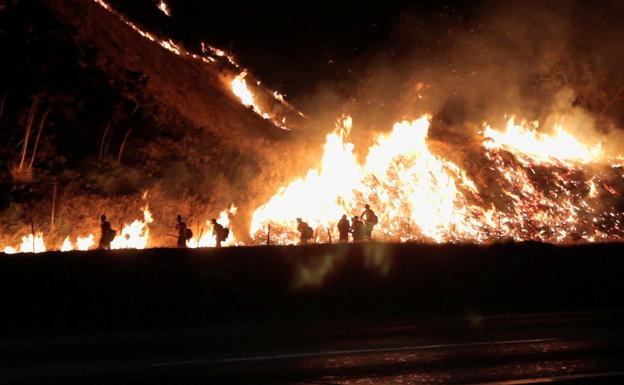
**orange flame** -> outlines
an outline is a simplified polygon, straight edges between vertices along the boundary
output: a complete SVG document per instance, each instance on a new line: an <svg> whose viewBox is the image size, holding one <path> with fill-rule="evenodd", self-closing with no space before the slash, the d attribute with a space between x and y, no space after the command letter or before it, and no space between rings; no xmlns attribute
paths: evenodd
<svg viewBox="0 0 624 385"><path fill-rule="evenodd" d="M604 156L600 143L590 147L583 144L571 134L565 131L561 125L556 125L554 133L550 135L537 132L537 121L530 124L524 121L517 125L513 117L508 120L506 130L502 131L493 130L490 126L486 126L483 131L483 135L487 140L483 142L486 149L505 149L524 159L528 158L535 162L581 162L586 163L599 160Z"/></svg>
<svg viewBox="0 0 624 385"><path fill-rule="evenodd" d="M247 107L251 107L253 111L264 119L272 122L276 126L287 130L289 129L285 126L286 120L285 116L280 120L276 120L275 117L266 112L264 112L256 102L253 92L249 88L245 79L247 75L247 71L243 71L230 82L233 93L240 99L242 104ZM272 95L277 100L283 103L285 103L284 97L276 91Z"/></svg>
<svg viewBox="0 0 624 385"><path fill-rule="evenodd" d="M161 0L157 5L157 8L167 16L171 17L171 11L169 6L165 2Z"/></svg>
<svg viewBox="0 0 624 385"><path fill-rule="evenodd" d="M73 246L70 240L69 236L67 236L64 240L60 249L60 251L64 252L71 251L73 250Z"/></svg>
<svg viewBox="0 0 624 385"><path fill-rule="evenodd" d="M78 236L76 240L76 243L78 250L84 251L88 250L93 246L95 245L94 235L92 234L87 235L89 236L83 237Z"/></svg>
<svg viewBox="0 0 624 385"><path fill-rule="evenodd" d="M153 218L147 206L141 210L143 210L144 219L142 221L138 219L129 224L125 224L119 235L116 236L111 243L111 249L126 249L130 248L139 249L143 249L148 246L149 236L149 229L147 225L153 222Z"/></svg>
<svg viewBox="0 0 624 385"><path fill-rule="evenodd" d="M485 242L503 238L560 242L572 237L592 241L622 238L621 215L611 204L600 210L600 199L621 194L604 175L595 173L601 165L615 171L621 179L621 158L606 158L599 143L586 145L559 125L549 134L537 132L537 123L522 122L518 125L510 118L505 129L497 130L485 124L482 134L482 157L492 181L481 187L459 166L432 152L427 139L431 117L395 123L390 133L377 136L363 162L354 155L355 146L347 140L354 122L347 115L339 120L334 131L327 136L320 168L311 170L304 176L279 189L273 197L253 212L250 230L251 238L257 243L264 242L267 228L271 225L271 243L294 244L298 238L294 218L303 217L315 230L315 240L323 242L337 238L335 224L342 214L358 215L366 202L377 212L380 221L373 236L382 240L447 242L462 241ZM154 220L147 206L143 210L143 219L125 225L112 243L112 249L149 247L149 226ZM42 232L22 237L19 247L5 246L4 253L41 252L46 250ZM207 232L200 230L189 242L189 247L208 247L216 245L210 222L206 221ZM236 205L219 213L218 222L227 228L237 211ZM76 249L87 250L94 245L94 235L76 238ZM74 246L68 235L60 247L61 251L73 250ZM225 246L242 244L231 231Z"/></svg>
<svg viewBox="0 0 624 385"><path fill-rule="evenodd" d="M250 236L258 243L264 240L267 229L271 226L271 241L279 243L295 243L298 239L295 218L300 216L315 228L319 241L337 238L335 224L342 214L358 215L366 202L378 212L379 222L375 235L380 239L404 241L414 239L438 242L459 241L483 242L503 237L552 241L562 241L572 234L580 233L587 240L608 237L602 230L583 228L582 222L598 222L598 217L587 200L598 196L592 177L581 183L588 187L584 192L570 191L568 185L572 174L585 164L602 162L604 157L600 144L586 146L558 125L552 135L541 134L524 122L517 126L511 118L505 131L497 131L485 125L483 147L486 158L493 163L491 169L500 175L499 186L506 205L495 210L494 203L486 203L489 191L479 191L476 184L458 165L432 153L427 143L429 115L416 120L396 123L389 135L380 135L369 149L365 162L360 164L353 153L354 145L345 141L352 124L350 117L341 119L335 131L327 136L320 170L314 169L282 188L265 204L256 209L252 217ZM548 175L555 190L544 189L535 179L535 167L551 167ZM520 163L507 162L502 151L510 152ZM619 218L611 227L619 232ZM564 174L553 165L566 168L568 174Z"/></svg>
<svg viewBox="0 0 624 385"><path fill-rule="evenodd" d="M253 110L257 113L261 115L263 114L259 107L255 103L253 94L249 89L246 82L245 77L247 76L247 72L243 71L231 81L232 88L233 92L241 101L244 106L249 107L251 106Z"/></svg>
<svg viewBox="0 0 624 385"><path fill-rule="evenodd" d="M29 234L21 238L21 243L19 249L19 253L38 253L45 252L46 248L42 232L38 232L35 234ZM13 248L9 247L5 249L5 253L9 254L17 251Z"/></svg>
<svg viewBox="0 0 624 385"><path fill-rule="evenodd" d="M208 219L205 223L208 230L205 232L200 231L200 234L195 234L195 237L189 240L187 244L189 248L195 248L212 247L216 246L216 240L212 233L213 229L212 223ZM225 227L230 229L229 238L224 242L222 242L222 246L231 246L240 244L230 226L230 217L235 215L239 209L232 204L229 209L221 211L218 218L216 218L218 223Z"/></svg>
<svg viewBox="0 0 624 385"><path fill-rule="evenodd" d="M95 238L93 234L89 234L88 236L84 237L78 236L76 239L76 244L77 250L84 251L88 250L95 245ZM74 247L68 235L64 240L61 246L60 251L65 252L74 250Z"/></svg>
<svg viewBox="0 0 624 385"><path fill-rule="evenodd" d="M13 254L17 253L17 250L14 248L10 246L5 246L4 250L2 251L6 254Z"/></svg>

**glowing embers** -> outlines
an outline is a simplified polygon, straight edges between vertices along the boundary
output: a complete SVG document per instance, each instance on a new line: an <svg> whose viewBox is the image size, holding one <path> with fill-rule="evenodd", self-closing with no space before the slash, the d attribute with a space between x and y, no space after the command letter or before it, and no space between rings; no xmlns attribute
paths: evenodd
<svg viewBox="0 0 624 385"><path fill-rule="evenodd" d="M585 144L565 130L561 125L556 125L551 134L537 132L537 123L530 124L523 122L517 126L511 118L505 130L498 131L486 126L483 133L485 154L490 163L488 167L498 173L497 188L505 204L497 215L502 224L500 231L503 236L515 239L532 239L556 242L582 239L593 241L604 239L617 239L621 238L620 213L612 211L614 207L601 200L600 191L606 191L614 195L610 186L603 178L611 178L607 174L611 168L600 144ZM599 176L596 172L604 174Z"/></svg>

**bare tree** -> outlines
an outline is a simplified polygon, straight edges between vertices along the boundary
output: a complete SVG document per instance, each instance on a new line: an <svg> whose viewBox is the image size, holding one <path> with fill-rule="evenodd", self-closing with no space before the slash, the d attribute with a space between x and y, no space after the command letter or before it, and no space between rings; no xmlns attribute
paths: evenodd
<svg viewBox="0 0 624 385"><path fill-rule="evenodd" d="M132 131L132 128L130 128L126 133L120 147L117 160L120 164L124 148L125 148L126 143L129 136Z"/></svg>
<svg viewBox="0 0 624 385"><path fill-rule="evenodd" d="M52 109L48 109L44 114L41 120L33 149L32 151L31 158L29 165L29 170L33 170L32 169L36 155L37 150L40 139L41 133L46 122L48 116Z"/></svg>
<svg viewBox="0 0 624 385"><path fill-rule="evenodd" d="M18 171L20 173L22 172L26 156L27 149L31 131L32 125L33 124L40 97L40 95L37 95L34 100L29 115L23 142L22 145L22 150L21 159L19 164Z"/></svg>
<svg viewBox="0 0 624 385"><path fill-rule="evenodd" d="M110 119L106 126L101 140L99 154L99 160L102 160L103 157L105 152L105 142L110 129L112 124L113 123Z"/></svg>

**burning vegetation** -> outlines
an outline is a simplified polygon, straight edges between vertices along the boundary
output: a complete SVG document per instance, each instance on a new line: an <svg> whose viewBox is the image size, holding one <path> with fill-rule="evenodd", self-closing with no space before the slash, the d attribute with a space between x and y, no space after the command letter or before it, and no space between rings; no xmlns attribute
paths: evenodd
<svg viewBox="0 0 624 385"><path fill-rule="evenodd" d="M297 218L302 218L314 228L313 242L330 242L338 240L337 222L343 214L356 216L368 203L379 217L372 238L390 242L465 242L484 243L500 241L591 242L620 240L623 235L624 158L619 153L617 126L605 123L614 98L604 104L599 115L580 104L582 92L568 78L547 96L565 91L572 94L560 109L547 107L537 114L505 116L499 112L508 105L482 109L474 118L439 96L449 84L418 81L395 106L385 108L377 91L364 102L352 98L323 114L303 114L276 91L267 88L230 53L202 42L195 48L140 25L103 0L95 0L88 5L49 0L60 16L71 20L87 8L89 15L108 17L123 27L92 26L87 38L97 39L96 47L108 52L73 53L81 62L77 78L100 77L96 84L86 83L101 96L90 105L77 94L64 90L20 98L20 110L2 121L9 92L5 92L0 107L0 125L12 125L3 154L10 168L3 176L8 197L0 227L0 247L5 253L86 250L98 247L98 215L107 214L116 232L111 249L172 246L173 217L182 212L192 232L187 247L215 247L211 218L231 230L223 246L298 243ZM67 111L67 106L81 103L85 111L94 111L93 104L111 112L109 117L98 117L97 128L76 127L69 135L86 132L77 142L89 145L76 151L59 127L64 121L87 120ZM167 2L157 1L154 8L169 18L176 18ZM160 56L152 63L142 58L143 49ZM68 161L59 149L84 153ZM108 42L99 28L111 28L116 35ZM188 85L189 95L174 88L176 83ZM197 95L210 95L210 103L197 102ZM109 59L128 48L128 58ZM138 41L135 48L118 43ZM176 69L165 72L172 59ZM332 131L326 125L338 118Z"/></svg>
<svg viewBox="0 0 624 385"><path fill-rule="evenodd" d="M621 157L606 157L600 143L583 144L560 125L554 127L551 134L537 132L537 122L517 122L511 117L504 129L496 130L485 123L482 131L480 154L473 154L486 160L483 166L491 179L491 186L481 186L465 169L433 152L427 139L431 116L426 115L416 120L397 122L390 133L378 135L362 163L354 153L354 145L347 140L353 124L350 116L340 119L334 131L326 136L320 170L314 169L280 189L268 201L253 212L249 236L252 244L263 244L267 239L278 244L292 244L298 241L295 217L304 217L316 225L314 241L327 242L338 239L336 224L341 215L357 213L366 201L375 208L380 218L375 239L392 241L461 242L490 242L503 239L544 241L548 242L617 240L622 237L622 212L616 209L620 194L613 183L620 183L623 177ZM155 220L146 206L143 220L136 220L124 226L111 244L113 249L149 247L149 225ZM19 252L46 251L43 234L24 235ZM210 247L216 244L206 220L207 231L202 230L188 242L189 247ZM94 245L94 234L76 238L77 249L85 250ZM222 211L218 220L227 227L238 209L233 205L230 209ZM68 236L60 247L62 251L74 250ZM233 234L225 245L241 244ZM4 252L13 253L18 249L7 246Z"/></svg>
<svg viewBox="0 0 624 385"><path fill-rule="evenodd" d="M511 117L504 129L496 130L485 124L482 131L480 152L472 155L483 159L482 166L490 179L489 186L476 182L471 172L433 152L427 138L431 117L426 115L418 120L396 122L391 133L379 135L361 163L354 154L354 145L346 140L352 124L351 117L340 120L335 131L327 136L320 170L313 170L281 189L264 205L254 211L251 228L252 238L261 240L267 226L272 226L280 243L291 243L298 238L293 228L294 216L303 216L317 225L317 239L324 243L337 238L336 222L343 213L354 214L361 210L365 201L375 208L380 218L377 239L398 241L463 242L488 242L504 239L558 242L584 239L588 241L615 240L621 237L622 212L617 208L619 193L609 181L621 182L621 157L606 157L599 143L584 145L558 124L551 134L537 132L537 123L517 122Z"/></svg>

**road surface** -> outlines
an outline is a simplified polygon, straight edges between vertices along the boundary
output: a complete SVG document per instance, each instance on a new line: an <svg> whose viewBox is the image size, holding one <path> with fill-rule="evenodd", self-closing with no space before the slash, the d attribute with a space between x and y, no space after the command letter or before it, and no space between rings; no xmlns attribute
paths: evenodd
<svg viewBox="0 0 624 385"><path fill-rule="evenodd" d="M374 243L351 245L314 245L303 247L251 247L185 250L176 249L104 251L0 256L0 384L281 384L533 384L559 382L582 384L624 384L624 322L622 302L624 291L624 246L620 244L557 246L544 244L450 245L388 244Z"/></svg>
<svg viewBox="0 0 624 385"><path fill-rule="evenodd" d="M188 329L64 336L18 339L3 342L2 356L7 357L0 370L0 376L7 384L36 383L118 383L131 384L164 383L193 384L534 384L558 382L585 384L624 384L624 319L620 311L603 310L586 312L526 314L485 315L467 312L464 317L393 319L372 322L357 320L279 326L268 323Z"/></svg>

